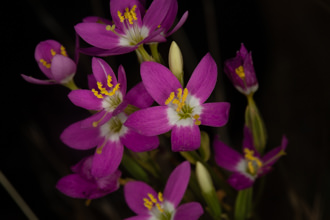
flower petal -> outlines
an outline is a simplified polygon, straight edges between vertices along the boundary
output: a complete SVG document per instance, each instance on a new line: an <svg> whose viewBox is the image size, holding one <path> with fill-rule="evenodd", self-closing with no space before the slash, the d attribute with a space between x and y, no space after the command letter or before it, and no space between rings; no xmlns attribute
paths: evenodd
<svg viewBox="0 0 330 220"><path fill-rule="evenodd" d="M83 48L79 48L79 52L83 53L84 54L92 56L100 56L104 57L105 56L109 56L123 54L131 52L135 50L138 46L132 46L128 47L120 46L119 45L110 49L105 49L94 47Z"/></svg>
<svg viewBox="0 0 330 220"><path fill-rule="evenodd" d="M187 188L189 182L191 169L190 168L190 164L188 161L184 161L186 162L183 162L174 169L170 175L167 181L164 191L164 200L171 202L176 208L178 204L179 204Z"/></svg>
<svg viewBox="0 0 330 220"><path fill-rule="evenodd" d="M178 88L183 88L178 80L170 70L164 66L158 63L154 62L143 62L141 65L141 75L143 83L145 87L148 92L159 105L164 105L169 96L171 92L176 92Z"/></svg>
<svg viewBox="0 0 330 220"><path fill-rule="evenodd" d="M70 80L71 80L74 75L76 71L76 65L74 61L70 58L62 55L57 54L53 57L51 65L51 71L54 78L54 80L55 80L60 83L66 83Z"/></svg>
<svg viewBox="0 0 330 220"><path fill-rule="evenodd" d="M171 31L166 34L166 36L169 36L176 32L179 28L182 28L180 27L184 24L188 17L188 11L186 11L180 19L178 23L176 25Z"/></svg>
<svg viewBox="0 0 330 220"><path fill-rule="evenodd" d="M129 91L124 98L128 103L141 109L151 106L154 101L145 88L145 87L142 82L140 82L131 89Z"/></svg>
<svg viewBox="0 0 330 220"><path fill-rule="evenodd" d="M268 168L270 168L281 156L285 155L285 150L287 146L288 142L287 138L284 136L283 135L281 145L273 149L266 154L262 157L263 165L262 170L265 171L267 170L268 172ZM263 171L262 175L266 174Z"/></svg>
<svg viewBox="0 0 330 220"><path fill-rule="evenodd" d="M78 24L74 27L76 31L82 39L83 39L88 43L96 47L98 47L104 49L110 49L115 48L119 46L120 38L118 35L111 31L106 30L107 25L98 23L91 23L87 22L85 23L80 23Z"/></svg>
<svg viewBox="0 0 330 220"><path fill-rule="evenodd" d="M243 153L245 148L246 148L254 152L254 156L259 157L257 158L261 158L261 157L259 153L256 149L254 145L253 139L253 135L249 128L246 126L245 126L243 131L244 135L242 147L242 149Z"/></svg>
<svg viewBox="0 0 330 220"><path fill-rule="evenodd" d="M213 143L215 156L215 162L221 167L230 171L237 171L237 167L240 162L245 160L244 159L243 156L236 151L231 148L224 143L218 140L218 138L215 138Z"/></svg>
<svg viewBox="0 0 330 220"><path fill-rule="evenodd" d="M61 140L67 145L72 148L76 149L85 150L90 149L96 146L100 139L99 132L98 128L88 127L82 127L82 121L79 121L75 123L66 128L62 133L60 137Z"/></svg>
<svg viewBox="0 0 330 220"><path fill-rule="evenodd" d="M230 103L224 102L218 102L216 103L206 103L202 104L202 113L200 116L200 120L202 125L217 127L223 126L227 123L229 115Z"/></svg>
<svg viewBox="0 0 330 220"><path fill-rule="evenodd" d="M170 0L169 3L169 8L167 12L167 14L162 22L160 26L160 28L163 28L165 33L169 30L173 23L176 17L176 16L178 9L178 4L176 0Z"/></svg>
<svg viewBox="0 0 330 220"><path fill-rule="evenodd" d="M102 146L99 145L94 156L91 172L94 177L98 178L103 177L109 175L115 171L117 169L121 162L123 154L124 147L123 146L120 142L114 142L108 141L105 143L100 143L105 145L103 146L101 154L97 152L98 148Z"/></svg>
<svg viewBox="0 0 330 220"><path fill-rule="evenodd" d="M131 128L137 132L144 135L149 136L153 136L165 133L172 129L172 125L169 124L169 122L167 118L167 106L155 106L157 107L152 107L140 110L130 115L124 124L127 127Z"/></svg>
<svg viewBox="0 0 330 220"><path fill-rule="evenodd" d="M121 91L123 96L127 95L126 94L127 88L127 80L125 71L122 65L120 65L118 69L118 82L120 85L120 91Z"/></svg>
<svg viewBox="0 0 330 220"><path fill-rule="evenodd" d="M124 187L124 194L126 202L130 209L137 214L142 215L147 215L149 214L149 210L144 205L144 198L145 198L149 199L148 194L150 194L157 198L157 194L155 190L145 183L140 181L130 181L132 182L127 182Z"/></svg>
<svg viewBox="0 0 330 220"><path fill-rule="evenodd" d="M137 215L139 216L128 217L130 218L125 218L125 220L150 220L150 215Z"/></svg>
<svg viewBox="0 0 330 220"><path fill-rule="evenodd" d="M93 159L93 155L89 156L84 158L76 164L75 165L71 167L71 169L73 172L78 174L84 178L84 179L89 180L93 179L94 177L92 176L90 170L91 172L92 163Z"/></svg>
<svg viewBox="0 0 330 220"><path fill-rule="evenodd" d="M248 188L252 186L254 182L254 179L243 174L238 172L235 172L229 177L228 182L231 186L237 190L242 190Z"/></svg>
<svg viewBox="0 0 330 220"><path fill-rule="evenodd" d="M158 26L162 24L163 21L168 15L169 10L171 6L174 2L176 0L154 0L151 4L146 13L143 19L143 25L147 27L149 30L154 31Z"/></svg>
<svg viewBox="0 0 330 220"><path fill-rule="evenodd" d="M102 59L94 57L92 59L92 66L93 74L95 77L96 81L101 82L104 87L108 84L107 83L108 75L110 75L112 79L112 84L115 85L117 84L117 79L112 69L107 62L106 62Z"/></svg>
<svg viewBox="0 0 330 220"><path fill-rule="evenodd" d="M194 220L198 220L200 216L204 213L203 209L200 203L196 202L190 202L179 206L176 210L173 220L180 220L185 219Z"/></svg>
<svg viewBox="0 0 330 220"><path fill-rule="evenodd" d="M23 79L30 83L42 85L49 85L58 84L53 80L43 80L37 79L33 77L22 74L20 75L24 78Z"/></svg>
<svg viewBox="0 0 330 220"><path fill-rule="evenodd" d="M94 110L98 111L103 109L102 104L102 100L104 99L100 99L95 96L91 90L86 90L81 89L77 90L74 90L69 93L68 96L71 102L77 106L84 108L88 110Z"/></svg>
<svg viewBox="0 0 330 220"><path fill-rule="evenodd" d="M152 150L158 147L159 145L159 141L158 136L145 136L132 131L132 129L129 129L129 130L121 139L122 142L126 147L135 152L143 152Z"/></svg>
<svg viewBox="0 0 330 220"><path fill-rule="evenodd" d="M171 135L172 151L176 152L181 151L190 151L198 149L200 146L200 140L201 142L200 135L200 130L198 126L196 125L188 126L190 125L186 126L173 126L172 132Z"/></svg>
<svg viewBox="0 0 330 220"><path fill-rule="evenodd" d="M199 98L201 103L205 102L212 92L215 86L217 78L217 66L215 62L209 53L207 53L202 59L194 70L186 87L191 95L193 95Z"/></svg>

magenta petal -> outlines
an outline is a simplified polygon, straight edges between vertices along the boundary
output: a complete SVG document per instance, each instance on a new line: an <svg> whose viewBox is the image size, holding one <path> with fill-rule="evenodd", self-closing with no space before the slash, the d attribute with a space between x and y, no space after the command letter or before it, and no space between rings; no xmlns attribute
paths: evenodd
<svg viewBox="0 0 330 220"><path fill-rule="evenodd" d="M63 142L71 148L83 150L90 149L96 146L100 139L99 132L98 128L88 127L83 128L81 122L82 124L82 120L71 125L65 129L62 133L60 137Z"/></svg>
<svg viewBox="0 0 330 220"><path fill-rule="evenodd" d="M80 52L87 55L94 56L103 56L101 57L107 56L123 54L131 52L135 50L138 46L132 46L128 47L120 46L116 46L109 50L110 49L105 49L94 47L83 48L79 48L79 52Z"/></svg>
<svg viewBox="0 0 330 220"><path fill-rule="evenodd" d="M120 85L120 91L121 91L123 96L127 95L126 94L127 87L127 83L126 74L124 69L122 65L120 65L118 69L118 82Z"/></svg>
<svg viewBox="0 0 330 220"><path fill-rule="evenodd" d="M88 43L96 47L98 47L104 49L111 49L119 46L119 40L120 40L119 36L111 31L106 30L106 26L105 24L93 23L79 23L74 27L76 31L82 39L83 39Z"/></svg>
<svg viewBox="0 0 330 220"><path fill-rule="evenodd" d="M91 90L86 90L81 89L77 90L74 90L70 92L68 96L71 102L77 106L84 108L88 110L94 110L98 111L103 109L102 104L102 100L104 99L100 99L95 96Z"/></svg>
<svg viewBox="0 0 330 220"><path fill-rule="evenodd" d="M180 220L185 219L194 220L198 220L200 216L204 213L203 209L200 203L196 202L191 202L179 206L176 210L173 220Z"/></svg>
<svg viewBox="0 0 330 220"><path fill-rule="evenodd" d="M229 115L230 103L224 102L218 102L216 103L206 103L202 104L202 112L199 119L200 120L202 125L217 127L223 126L227 123Z"/></svg>
<svg viewBox="0 0 330 220"><path fill-rule="evenodd" d="M150 215L138 215L140 216L135 216L123 219L126 220L150 220Z"/></svg>
<svg viewBox="0 0 330 220"><path fill-rule="evenodd" d="M124 194L126 202L130 209L137 214L141 215L145 215L149 214L149 210L144 206L144 198L148 198L149 200L148 194L152 194L155 198L158 198L157 194L155 190L145 183L140 181L132 181L125 184L124 189Z"/></svg>
<svg viewBox="0 0 330 220"><path fill-rule="evenodd" d="M199 98L200 99L200 103L204 103L210 95L212 92L215 86L217 78L217 66L215 62L209 53L207 53L199 63L193 72L191 77L186 87L188 89L189 93Z"/></svg>
<svg viewBox="0 0 330 220"><path fill-rule="evenodd" d="M288 141L286 137L284 136L283 135L281 146L279 146L273 149L266 154L262 157L263 165L266 167L271 167L284 153L287 146Z"/></svg>
<svg viewBox="0 0 330 220"><path fill-rule="evenodd" d="M93 156L94 155L89 156L84 158L76 164L72 166L71 165L71 170L75 173L80 174L84 179L89 180L94 179L94 177L92 176L90 171L92 166Z"/></svg>
<svg viewBox="0 0 330 220"><path fill-rule="evenodd" d="M42 85L50 85L55 84L57 83L53 80L42 80L34 78L33 77L22 74L21 73L22 78L28 82L30 83Z"/></svg>
<svg viewBox="0 0 330 220"><path fill-rule="evenodd" d="M101 153L95 152L91 171L92 175L98 178L106 176L112 173L117 169L121 162L123 154L123 150L124 150L123 146L119 141L115 142L108 141L105 143L101 143L101 145L105 144L104 145ZM98 146L98 148L100 147L102 146Z"/></svg>
<svg viewBox="0 0 330 220"><path fill-rule="evenodd" d="M259 153L254 146L253 140L253 136L251 131L250 130L247 126L245 126L243 131L244 135L244 137L242 147L243 153L245 148L246 148L253 151L255 156L257 156L259 158L261 157Z"/></svg>
<svg viewBox="0 0 330 220"><path fill-rule="evenodd" d="M200 146L200 140L201 142L200 135L200 130L198 126L197 125L194 125L190 126L175 126L173 127L171 135L172 151L176 152L181 151L190 151L198 149Z"/></svg>
<svg viewBox="0 0 330 220"><path fill-rule="evenodd" d="M174 169L170 175L167 181L164 191L164 200L171 202L176 208L178 204L179 204L187 188L189 182L191 169L190 171L190 164L188 161L184 161L186 162L183 162Z"/></svg>
<svg viewBox="0 0 330 220"><path fill-rule="evenodd" d="M98 128L109 120L112 116L112 112L108 112L104 110L102 110L89 117L88 118L81 121L81 127L84 128L93 128L98 130ZM97 125L98 126L94 127L93 123L94 125L95 122Z"/></svg>
<svg viewBox="0 0 330 220"><path fill-rule="evenodd" d="M146 13L143 19L143 25L147 27L152 31L156 29L159 24L160 26L167 15L171 5L175 0L154 0L151 4Z"/></svg>
<svg viewBox="0 0 330 220"><path fill-rule="evenodd" d="M243 174L241 173L235 172L229 177L228 182L231 186L237 190L242 190L248 188L252 186L254 182L254 179Z"/></svg>
<svg viewBox="0 0 330 220"><path fill-rule="evenodd" d="M101 18L103 17L93 16L89 16L82 19L84 20L81 21L85 22L98 23L102 23L111 25L113 24L112 21L111 21L107 19Z"/></svg>
<svg viewBox="0 0 330 220"><path fill-rule="evenodd" d="M59 180L56 185L56 188L64 194L66 195L74 198L91 199L95 198L95 194L97 191L97 185L95 182L89 181L83 178L78 174L71 174L69 175L64 177Z"/></svg>
<svg viewBox="0 0 330 220"><path fill-rule="evenodd" d="M168 8L167 14L162 22L160 26L160 28L163 28L165 33L168 31L173 24L174 20L175 20L178 9L178 4L176 0L168 0L169 4L169 10Z"/></svg>
<svg viewBox="0 0 330 220"><path fill-rule="evenodd" d="M142 82L140 82L131 89L129 91L124 98L128 103L141 109L151 106L154 101L145 88L145 87Z"/></svg>
<svg viewBox="0 0 330 220"><path fill-rule="evenodd" d="M186 11L181 18L174 28L172 30L166 34L166 36L170 36L171 35L175 32L184 24L188 17L188 11Z"/></svg>
<svg viewBox="0 0 330 220"><path fill-rule="evenodd" d="M158 63L154 62L143 62L141 65L141 75L143 83L145 87L148 92L154 99L159 105L164 105L169 96L171 92L176 92L178 88L183 88L178 80L170 70L164 66Z"/></svg>
<svg viewBox="0 0 330 220"><path fill-rule="evenodd" d="M128 129L130 130L121 138L122 143L129 149L135 152L143 152L152 150L158 147L159 143L159 141L158 136L145 136L132 131L132 129Z"/></svg>
<svg viewBox="0 0 330 220"><path fill-rule="evenodd" d="M137 111L130 115L124 124L127 127L131 128L137 132L144 135L149 136L153 136L165 133L172 129L172 125L169 124L169 122L167 118L167 111L168 107L166 106L155 106L157 107L152 107L140 110Z"/></svg>
<svg viewBox="0 0 330 220"><path fill-rule="evenodd" d="M237 171L237 167L240 162L245 160L244 159L243 156L236 151L231 148L224 143L215 138L214 141L214 145L213 143L214 148L215 158L215 162L221 167L230 171Z"/></svg>
<svg viewBox="0 0 330 220"><path fill-rule="evenodd" d="M55 80L60 83L66 83L70 80L71 80L76 71L76 65L72 59L62 55L56 54L53 58L52 60L51 69L52 74Z"/></svg>
<svg viewBox="0 0 330 220"><path fill-rule="evenodd" d="M106 87L107 89L107 79L108 75L110 75L112 79L112 84L115 85L117 84L117 79L112 69L107 62L100 58L93 57L92 60L92 66L93 74L96 80L97 81L102 83L103 87Z"/></svg>

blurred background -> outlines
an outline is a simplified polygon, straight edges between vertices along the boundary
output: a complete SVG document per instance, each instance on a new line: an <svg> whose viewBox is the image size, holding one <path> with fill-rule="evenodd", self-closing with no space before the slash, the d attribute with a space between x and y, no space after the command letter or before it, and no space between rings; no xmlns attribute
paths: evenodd
<svg viewBox="0 0 330 220"><path fill-rule="evenodd" d="M252 52L256 72L259 82L259 89L255 95L255 100L264 118L268 132L267 150L279 145L283 134L289 139L287 156L283 157L267 177L265 189L256 216L261 220L290 219L298 220L303 219L317 220L330 218L327 208L330 204L330 132L329 128L330 120L330 52L330 2L323 0L282 0L272 1L250 0L200 0L196 1L178 0L179 7L178 18L188 9L189 13L188 20L181 29L170 37L167 42L158 46L166 61L170 42L174 39L182 50L187 80L201 58L209 51L217 62L219 75L217 87L211 99L219 101L227 101L231 103L230 119L226 127L212 131L223 134L223 138L232 146L240 148L246 102L245 97L235 90L223 72L223 61L234 56L242 43ZM60 178L70 173L69 167L91 152L84 152L71 149L60 142L59 135L69 125L88 116L88 112L71 104L67 97L68 89L60 86L43 86L30 84L21 79L21 74L44 78L34 59L34 48L40 41L51 39L61 42L66 48L69 55L73 58L75 35L73 26L87 16L96 15L110 19L108 0L53 1L43 0L17 0L6 2L2 5L1 34L2 44L1 87L3 92L2 99L0 169L33 211L41 219L121 219L133 213L119 213L125 203L120 190L102 199L93 201L90 207L85 206L84 201L67 197L56 190L55 185ZM138 63L134 53L107 58L114 70L122 63L127 71L129 87L139 81ZM0 185L0 219L27 219L4 188ZM91 73L90 57L81 54L76 79L78 86L86 87L86 76Z"/></svg>

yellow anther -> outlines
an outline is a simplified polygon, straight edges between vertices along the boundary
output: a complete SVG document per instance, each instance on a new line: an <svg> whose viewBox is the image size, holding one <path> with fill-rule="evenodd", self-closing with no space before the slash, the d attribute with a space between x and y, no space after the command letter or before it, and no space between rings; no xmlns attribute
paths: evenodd
<svg viewBox="0 0 330 220"><path fill-rule="evenodd" d="M111 82L112 82L112 77L109 75L108 74L107 80L107 84L110 89L113 85Z"/></svg>
<svg viewBox="0 0 330 220"><path fill-rule="evenodd" d="M195 125L200 125L201 123L200 119L199 121L200 116L196 114L192 117L195 119Z"/></svg>
<svg viewBox="0 0 330 220"><path fill-rule="evenodd" d="M240 66L236 68L235 71L238 76L242 79L245 78L245 74L243 66Z"/></svg>
<svg viewBox="0 0 330 220"><path fill-rule="evenodd" d="M150 193L147 194L150 199L153 203L157 203L157 199Z"/></svg>
<svg viewBox="0 0 330 220"><path fill-rule="evenodd" d="M110 93L108 93L108 96L113 96L116 92L117 91L118 91L120 84L119 83L117 84L116 85Z"/></svg>
<svg viewBox="0 0 330 220"><path fill-rule="evenodd" d="M163 195L160 191L158 194L158 200L161 202L163 202Z"/></svg>
<svg viewBox="0 0 330 220"><path fill-rule="evenodd" d="M123 17L120 11L117 11L117 14L120 19L120 22L123 22L125 19L124 15Z"/></svg>
<svg viewBox="0 0 330 220"><path fill-rule="evenodd" d="M251 161L249 162L248 162L247 166L248 164L248 169L250 173L254 175L255 173L255 169Z"/></svg>
<svg viewBox="0 0 330 220"><path fill-rule="evenodd" d="M160 28L161 26L162 25L158 25L157 28Z"/></svg>
<svg viewBox="0 0 330 220"><path fill-rule="evenodd" d="M52 65L43 59L40 59L39 62L43 64L42 65L49 69L51 66Z"/></svg>
<svg viewBox="0 0 330 220"><path fill-rule="evenodd" d="M182 98L182 89L180 88L177 89L178 93L177 91L177 96L179 100Z"/></svg>
<svg viewBox="0 0 330 220"><path fill-rule="evenodd" d="M52 56L55 56L56 54L56 53L52 48L50 51Z"/></svg>
<svg viewBox="0 0 330 220"><path fill-rule="evenodd" d="M133 20L137 20L138 19L135 11L137 7L135 4L131 9L130 11L129 8L126 8L123 16L120 11L117 11L117 14L120 19L120 22L124 22L125 19L127 19L129 23L129 24L133 24Z"/></svg>
<svg viewBox="0 0 330 220"><path fill-rule="evenodd" d="M165 102L165 105L168 105L173 99L175 95L174 92L171 92L169 97L168 98Z"/></svg>
<svg viewBox="0 0 330 220"><path fill-rule="evenodd" d="M244 148L244 156L246 160L249 160L247 161L248 171L253 175L257 174L256 173L256 172L255 168L254 163L258 166L256 167L259 168L263 166L263 164L261 160L257 157L254 156L254 151L247 148Z"/></svg>
<svg viewBox="0 0 330 220"><path fill-rule="evenodd" d="M115 24L111 25L106 25L106 30L109 31L114 31L115 28Z"/></svg>
<svg viewBox="0 0 330 220"><path fill-rule="evenodd" d="M61 53L63 56L67 56L66 50L64 46L62 45L61 44L60 51L61 49Z"/></svg>
<svg viewBox="0 0 330 220"><path fill-rule="evenodd" d="M182 102L183 103L184 103L188 95L188 90L189 89L185 88L183 93Z"/></svg>
<svg viewBox="0 0 330 220"><path fill-rule="evenodd" d="M157 208L161 213L164 212L163 207L162 209L159 203L156 203L156 206Z"/></svg>
<svg viewBox="0 0 330 220"><path fill-rule="evenodd" d="M101 99L102 98L103 98L102 94L99 94L97 90L93 89L92 90L92 91L96 97Z"/></svg>

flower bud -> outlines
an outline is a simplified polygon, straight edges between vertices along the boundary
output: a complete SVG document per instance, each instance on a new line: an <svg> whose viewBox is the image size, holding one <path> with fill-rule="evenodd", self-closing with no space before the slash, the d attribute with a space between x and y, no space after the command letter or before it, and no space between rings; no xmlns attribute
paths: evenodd
<svg viewBox="0 0 330 220"><path fill-rule="evenodd" d="M175 75L182 85L183 85L183 60L181 51L177 44L173 41L171 44L169 52L169 68L174 75Z"/></svg>
<svg viewBox="0 0 330 220"><path fill-rule="evenodd" d="M235 87L238 91L246 95L253 94L258 88L258 83L253 65L253 62L251 52L248 52L243 43L242 43L239 51L237 51L236 57L229 59L224 62L224 71Z"/></svg>

